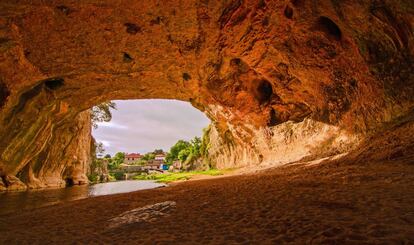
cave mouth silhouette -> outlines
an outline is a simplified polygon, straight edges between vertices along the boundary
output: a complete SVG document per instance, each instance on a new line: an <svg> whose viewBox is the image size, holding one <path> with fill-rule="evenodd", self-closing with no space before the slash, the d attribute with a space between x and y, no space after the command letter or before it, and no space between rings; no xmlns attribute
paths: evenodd
<svg viewBox="0 0 414 245"><path fill-rule="evenodd" d="M159 149L167 151L179 140L184 140L188 141L195 137L201 137L203 133L203 129L207 127L211 122L204 113L200 111L187 102L175 100L159 99L139 99L137 100L115 100L116 109L111 109L112 119L108 122L97 122L97 129L93 129L92 134L96 142L102 142L107 154L113 155L117 152L138 153L144 154Z"/></svg>

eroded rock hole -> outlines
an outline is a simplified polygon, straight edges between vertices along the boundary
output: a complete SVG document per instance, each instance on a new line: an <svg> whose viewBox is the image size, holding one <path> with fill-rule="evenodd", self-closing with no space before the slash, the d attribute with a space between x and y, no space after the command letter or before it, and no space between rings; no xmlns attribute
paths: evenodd
<svg viewBox="0 0 414 245"><path fill-rule="evenodd" d="M185 81L187 81L191 79L191 78L190 74L186 73L182 73L184 74L182 76Z"/></svg>
<svg viewBox="0 0 414 245"><path fill-rule="evenodd" d="M141 31L141 27L140 27L137 25L133 23L125 23L124 25L126 28L126 32L130 34L135 34Z"/></svg>
<svg viewBox="0 0 414 245"><path fill-rule="evenodd" d="M288 19L292 19L293 15L293 10L290 6L286 6L285 11L284 9L284 14Z"/></svg>
<svg viewBox="0 0 414 245"><path fill-rule="evenodd" d="M272 86L268 81L264 80L262 80L259 85L257 89L258 95L258 100L260 104L264 104L269 102L271 99L273 92Z"/></svg>
<svg viewBox="0 0 414 245"><path fill-rule="evenodd" d="M273 127L271 126L275 126L279 124L279 121L277 117L276 113L277 112L273 109L272 108L269 114L269 117L268 126Z"/></svg>
<svg viewBox="0 0 414 245"><path fill-rule="evenodd" d="M340 40L342 36L342 33L340 29L337 24L327 17L322 16L322 17L319 18L318 23L318 27L329 36L335 38L336 40Z"/></svg>
<svg viewBox="0 0 414 245"><path fill-rule="evenodd" d="M240 73L244 73L248 72L249 68L240 58L234 58L230 60L230 65L234 71L235 72Z"/></svg>
<svg viewBox="0 0 414 245"><path fill-rule="evenodd" d="M4 83L0 82L0 108L2 108L6 103L8 96L9 98L10 92L8 88Z"/></svg>
<svg viewBox="0 0 414 245"><path fill-rule="evenodd" d="M128 53L124 52L123 55L123 61L128 63L129 62L133 61L133 59Z"/></svg>
<svg viewBox="0 0 414 245"><path fill-rule="evenodd" d="M239 66L241 63L241 59L237 58L233 58L232 60L231 58L230 64L235 66Z"/></svg>
<svg viewBox="0 0 414 245"><path fill-rule="evenodd" d="M56 6L56 9L62 12L63 14L68 15L72 12L71 11L70 8L64 5L58 5L60 6Z"/></svg>
<svg viewBox="0 0 414 245"><path fill-rule="evenodd" d="M150 25L159 25L161 23L162 19L159 15L157 18L156 16L156 18L151 20L150 23Z"/></svg>
<svg viewBox="0 0 414 245"><path fill-rule="evenodd" d="M6 188L8 183L8 181L7 183L6 176L5 175L1 175L0 178L0 183L1 181L3 183ZM2 173L1 169L0 168L0 173ZM1 186L1 183L0 184Z"/></svg>
<svg viewBox="0 0 414 245"><path fill-rule="evenodd" d="M66 187L69 187L74 186L74 182L72 178L67 178L65 179Z"/></svg>
<svg viewBox="0 0 414 245"><path fill-rule="evenodd" d="M55 90L63 86L64 84L64 79L62 78L52 78L45 80L44 83L47 88L51 90Z"/></svg>

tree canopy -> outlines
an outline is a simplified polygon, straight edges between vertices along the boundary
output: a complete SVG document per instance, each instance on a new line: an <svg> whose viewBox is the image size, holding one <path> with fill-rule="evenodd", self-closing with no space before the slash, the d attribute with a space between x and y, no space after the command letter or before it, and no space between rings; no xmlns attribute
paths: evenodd
<svg viewBox="0 0 414 245"><path fill-rule="evenodd" d="M112 118L111 108L116 110L116 105L114 102L110 101L108 102L104 102L98 105L92 107L91 112L91 120L93 128L97 129L99 121L100 122L109 122Z"/></svg>
<svg viewBox="0 0 414 245"><path fill-rule="evenodd" d="M155 154L163 154L164 153L163 149L156 149L152 152Z"/></svg>
<svg viewBox="0 0 414 245"><path fill-rule="evenodd" d="M176 144L171 147L169 152L166 157L166 161L171 164L174 161L179 159L178 156L180 152L181 151L189 147L190 145L189 141L179 140Z"/></svg>
<svg viewBox="0 0 414 245"><path fill-rule="evenodd" d="M125 153L123 152L117 152L111 159L109 163L109 168L111 169L115 169L119 167L124 161L125 157Z"/></svg>
<svg viewBox="0 0 414 245"><path fill-rule="evenodd" d="M142 157L143 158L141 159L146 161L155 159L155 154L151 152L149 153L147 153Z"/></svg>

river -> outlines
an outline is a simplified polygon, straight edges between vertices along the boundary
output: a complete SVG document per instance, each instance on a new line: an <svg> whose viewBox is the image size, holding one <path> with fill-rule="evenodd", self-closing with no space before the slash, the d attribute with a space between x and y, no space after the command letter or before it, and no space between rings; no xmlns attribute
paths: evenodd
<svg viewBox="0 0 414 245"><path fill-rule="evenodd" d="M165 186L165 184L157 183L153 181L139 180L111 182L91 185L76 186L68 187L69 188L53 189L33 190L22 192L10 192L0 193L0 215L9 213L52 205L59 203L82 199L90 197L130 192L140 190L157 188Z"/></svg>

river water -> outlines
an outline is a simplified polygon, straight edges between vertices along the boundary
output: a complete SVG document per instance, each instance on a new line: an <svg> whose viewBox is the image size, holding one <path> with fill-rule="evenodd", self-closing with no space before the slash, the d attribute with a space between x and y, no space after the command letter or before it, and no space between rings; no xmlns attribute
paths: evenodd
<svg viewBox="0 0 414 245"><path fill-rule="evenodd" d="M0 215L18 211L36 208L55 204L70 201L82 199L90 197L130 192L140 190L157 188L165 186L165 184L157 183L153 181L139 180L132 180L128 181L123 181L103 183L92 185L74 186L66 188L56 189L34 190L23 192L12 192L0 193Z"/></svg>

